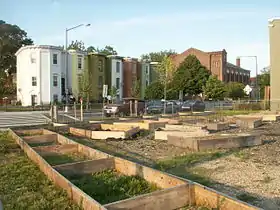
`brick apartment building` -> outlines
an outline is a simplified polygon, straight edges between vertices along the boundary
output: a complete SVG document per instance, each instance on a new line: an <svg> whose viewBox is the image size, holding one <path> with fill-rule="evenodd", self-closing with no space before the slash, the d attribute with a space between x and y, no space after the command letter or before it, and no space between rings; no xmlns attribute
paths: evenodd
<svg viewBox="0 0 280 210"><path fill-rule="evenodd" d="M123 61L123 81L124 85L123 90L123 97L131 97L132 95L132 90L135 84L139 78L139 70L138 59L134 58L124 58Z"/></svg>
<svg viewBox="0 0 280 210"><path fill-rule="evenodd" d="M184 61L185 58L189 55L194 55L200 60L201 64L205 66L211 73L212 74L217 76L219 80L226 82L238 82L242 83L247 84L249 83L250 75L250 71L245 69L241 68L240 63L240 59L238 58L236 59L236 63L235 65L228 62L227 61L227 54L226 50L209 52L205 52L194 48L190 48L182 53L181 54L173 55L171 57L176 67L178 67L180 63Z"/></svg>

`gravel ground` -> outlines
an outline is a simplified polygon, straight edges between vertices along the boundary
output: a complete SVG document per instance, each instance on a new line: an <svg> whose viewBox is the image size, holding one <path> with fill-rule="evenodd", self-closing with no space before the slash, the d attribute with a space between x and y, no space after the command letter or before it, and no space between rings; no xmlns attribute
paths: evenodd
<svg viewBox="0 0 280 210"><path fill-rule="evenodd" d="M216 183L212 187L220 191L265 209L280 209L280 123L267 123L253 131L250 129L232 129L228 131L224 131L224 133L232 133L247 132L261 134L261 138L265 141L264 145L248 148L238 150L230 155L214 160L197 164L191 168L192 171L205 176Z"/></svg>

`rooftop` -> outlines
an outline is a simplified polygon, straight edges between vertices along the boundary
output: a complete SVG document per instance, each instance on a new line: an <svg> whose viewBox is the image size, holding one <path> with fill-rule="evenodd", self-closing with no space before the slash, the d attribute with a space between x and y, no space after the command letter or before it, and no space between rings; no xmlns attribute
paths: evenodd
<svg viewBox="0 0 280 210"><path fill-rule="evenodd" d="M21 51L28 49L43 49L58 50L63 51L63 48L58 46L44 45L25 45L27 46L23 46L15 53L16 57Z"/></svg>

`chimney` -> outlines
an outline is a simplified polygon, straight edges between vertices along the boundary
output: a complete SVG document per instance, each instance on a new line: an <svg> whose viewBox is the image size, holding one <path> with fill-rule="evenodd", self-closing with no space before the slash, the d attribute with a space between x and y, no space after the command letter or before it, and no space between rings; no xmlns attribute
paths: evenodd
<svg viewBox="0 0 280 210"><path fill-rule="evenodd" d="M240 57L237 57L236 60L236 66L240 67Z"/></svg>

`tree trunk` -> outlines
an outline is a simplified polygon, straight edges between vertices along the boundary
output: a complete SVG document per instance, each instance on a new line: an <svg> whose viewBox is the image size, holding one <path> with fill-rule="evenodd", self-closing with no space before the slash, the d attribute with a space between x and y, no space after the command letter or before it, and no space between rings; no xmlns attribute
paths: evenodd
<svg viewBox="0 0 280 210"><path fill-rule="evenodd" d="M88 112L89 108L89 93L87 93L87 100L86 109Z"/></svg>

